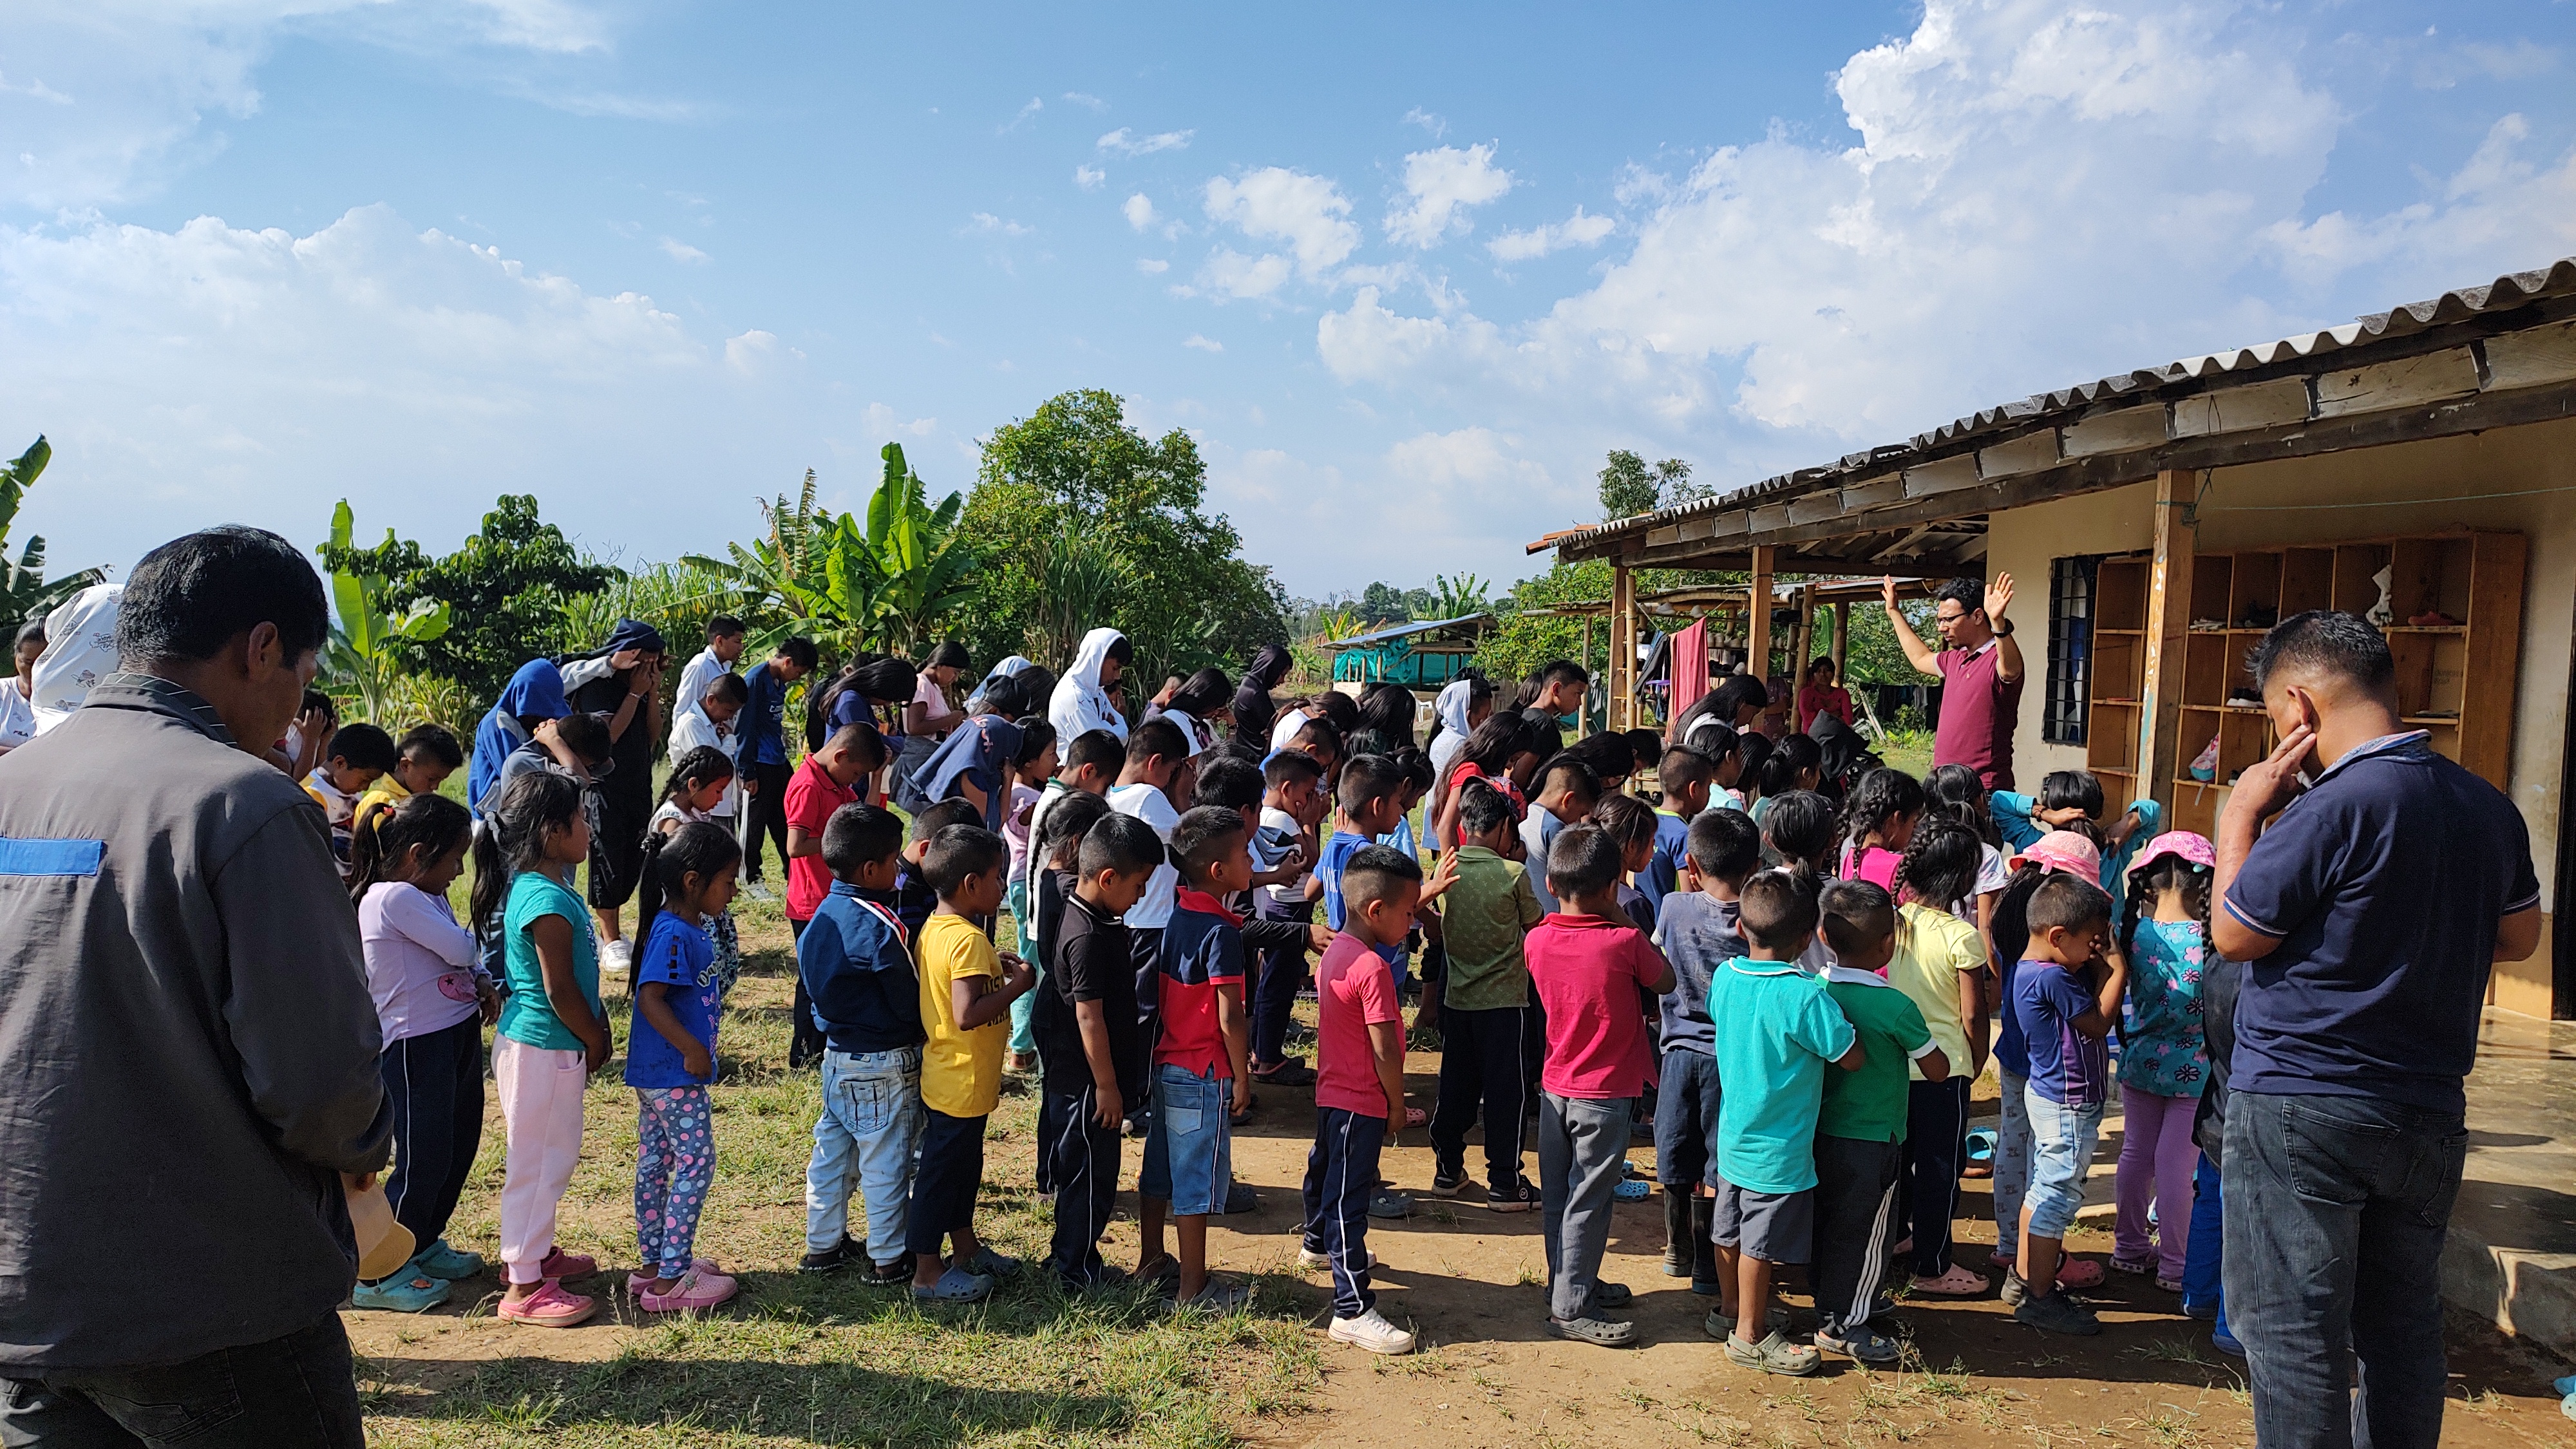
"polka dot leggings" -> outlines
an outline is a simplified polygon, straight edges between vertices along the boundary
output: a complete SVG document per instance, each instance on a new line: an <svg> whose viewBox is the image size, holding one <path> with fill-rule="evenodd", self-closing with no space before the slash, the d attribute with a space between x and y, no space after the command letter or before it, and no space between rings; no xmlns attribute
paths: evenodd
<svg viewBox="0 0 2576 1449"><path fill-rule="evenodd" d="M713 1158L710 1094L705 1085L639 1089L639 1132L635 1195L637 1234L643 1267L673 1281L691 1269L695 1231L712 1178Z"/></svg>

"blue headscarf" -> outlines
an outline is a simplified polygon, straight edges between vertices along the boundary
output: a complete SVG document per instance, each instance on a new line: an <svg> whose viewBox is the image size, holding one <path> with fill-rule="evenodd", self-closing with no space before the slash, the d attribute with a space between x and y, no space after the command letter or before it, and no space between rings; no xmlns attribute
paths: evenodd
<svg viewBox="0 0 2576 1449"><path fill-rule="evenodd" d="M560 719L569 713L560 673L553 661L541 658L528 661L515 673L477 729L469 772L468 802L480 802L497 781L505 757L531 736L520 720L526 716L542 720Z"/></svg>
<svg viewBox="0 0 2576 1449"><path fill-rule="evenodd" d="M963 796L957 782L970 779L985 795L985 828L998 831L1008 803L1005 779L1024 737L1016 724L993 714L970 717L949 735L913 778L928 803Z"/></svg>

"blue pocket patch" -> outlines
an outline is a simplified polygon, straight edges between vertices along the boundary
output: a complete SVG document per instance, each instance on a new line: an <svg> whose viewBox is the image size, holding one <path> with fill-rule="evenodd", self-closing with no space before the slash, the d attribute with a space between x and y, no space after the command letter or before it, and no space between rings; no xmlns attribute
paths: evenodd
<svg viewBox="0 0 2576 1449"><path fill-rule="evenodd" d="M99 873L104 853L104 841L94 839L19 839L0 837L0 876L94 877Z"/></svg>

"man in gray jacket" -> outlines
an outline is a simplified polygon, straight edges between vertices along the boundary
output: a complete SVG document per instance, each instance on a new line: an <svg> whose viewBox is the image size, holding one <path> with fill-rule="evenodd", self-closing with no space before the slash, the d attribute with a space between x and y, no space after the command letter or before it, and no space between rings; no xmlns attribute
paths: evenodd
<svg viewBox="0 0 2576 1449"><path fill-rule="evenodd" d="M266 532L229 526L185 536L147 554L127 582L116 634L121 665L61 727L0 759L0 1441L15 1445L213 1445L281 1449L364 1444L350 1350L336 1311L354 1281L355 1249L342 1189L385 1165L391 1121L375 1067L380 1045L353 908L337 878L323 812L264 755L295 715L328 629L324 592L297 548Z"/></svg>

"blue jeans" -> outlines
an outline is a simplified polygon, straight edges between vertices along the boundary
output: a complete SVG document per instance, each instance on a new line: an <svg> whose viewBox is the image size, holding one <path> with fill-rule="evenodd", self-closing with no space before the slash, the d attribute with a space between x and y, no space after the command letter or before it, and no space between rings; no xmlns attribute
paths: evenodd
<svg viewBox="0 0 2576 1449"><path fill-rule="evenodd" d="M1182 1066L1168 1063L1155 1066L1152 1088L1153 1113L1139 1174L1139 1196L1166 1201L1176 1218L1222 1214L1231 1180L1230 1149L1231 1077L1199 1075Z"/></svg>
<svg viewBox="0 0 2576 1449"><path fill-rule="evenodd" d="M875 1263L885 1264L907 1258L907 1213L924 1116L920 1093L921 1050L917 1048L859 1055L827 1049L822 1064L823 1109L814 1127L815 1146L807 1177L807 1249L827 1253L844 1238L853 1187L864 1197L868 1248Z"/></svg>
<svg viewBox="0 0 2576 1449"><path fill-rule="evenodd" d="M2367 1096L2289 1096L2231 1092L2227 1100L2224 1151L2224 1292L2235 1335L2248 1354L2257 1444L2263 1449L2411 1449L2438 1443L2446 1381L2440 1261L2465 1159L2467 1135L2462 1113L2413 1107Z"/></svg>
<svg viewBox="0 0 2576 1449"><path fill-rule="evenodd" d="M2100 1105L2073 1109L2049 1099L2025 1085L2024 1097L2030 1132L2031 1174L2025 1200L2029 1215L2028 1231L2037 1236L2062 1240L2072 1226L2083 1199L2084 1185L2097 1142L2104 1109Z"/></svg>
<svg viewBox="0 0 2576 1449"><path fill-rule="evenodd" d="M2204 1153L2197 1165L2182 1298L2187 1313L2207 1307L2215 1313L2215 1333L2222 1338L2229 1336L2221 1277L2223 1218L2221 1173Z"/></svg>

